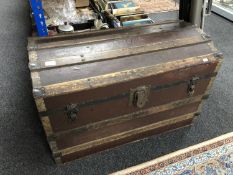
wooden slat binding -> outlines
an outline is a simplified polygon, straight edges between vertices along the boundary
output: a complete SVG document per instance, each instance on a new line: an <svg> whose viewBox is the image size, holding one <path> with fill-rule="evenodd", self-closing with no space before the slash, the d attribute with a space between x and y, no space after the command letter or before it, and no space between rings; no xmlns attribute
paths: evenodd
<svg viewBox="0 0 233 175"><path fill-rule="evenodd" d="M79 107L80 108L86 107L89 106L97 105L103 103L105 103L120 99L131 96L130 95L130 92L124 92L126 93L119 94L116 96L107 97L100 98L95 100L83 101L77 104ZM151 86L150 89L151 92L169 88L176 86L178 86L182 84L188 84L188 81L190 80L181 80L183 81L179 81L169 84L165 84L158 86ZM39 113L39 116L42 117L49 115L51 117L53 117L58 114L62 112L63 114L65 106L65 104L64 103L64 107L60 108L56 108L55 110L49 110L43 111ZM205 80L207 81L213 77L215 77L217 74L217 72L213 72L212 74L204 75L206 76L199 77L199 81L201 80ZM202 98L206 98L208 97L204 97ZM38 99L40 99L39 97Z"/></svg>
<svg viewBox="0 0 233 175"><path fill-rule="evenodd" d="M87 131L103 128L109 126L111 126L126 122L132 120L138 119L140 118L144 118L152 114L153 114L170 110L184 106L192 103L201 102L203 96L196 96L198 97L193 97L180 100L163 105L157 106L147 109L139 111L134 113L128 114L113 118L98 122L93 123L86 125L73 129L68 130L56 133L54 133L48 136L48 139L51 140L55 140L59 137L69 134L75 133L76 134Z"/></svg>
<svg viewBox="0 0 233 175"><path fill-rule="evenodd" d="M32 93L33 91L33 95L36 102L36 105L39 105L36 107L39 107L38 111L42 111L41 112L45 111L46 107L45 109L45 104L43 98L45 94L44 89L45 88L41 86L40 76L38 72L31 72L32 84L33 88ZM38 99L40 100L37 100Z"/></svg>
<svg viewBox="0 0 233 175"><path fill-rule="evenodd" d="M40 96L42 91L40 91L41 87L41 85L40 76L38 72L32 72L31 74L33 89L33 94L35 98L35 102L37 107L38 112L43 112L47 111L45 103L43 97L36 98L36 97L38 94L38 92Z"/></svg>
<svg viewBox="0 0 233 175"><path fill-rule="evenodd" d="M193 118L190 119L186 120L185 120L175 124L169 126L165 126L160 128L156 128L156 129L152 131L148 131L151 133L145 133L145 136L141 136L135 141L134 142L139 142L137 141L143 140L150 136L155 135L160 133L165 132L168 134L177 130L184 129L188 129L193 126L192 120L193 122ZM65 164L69 162L74 160L75 159L79 159L94 153L100 152L106 150L110 150L115 147L117 147L121 145L124 145L132 143L133 142L132 140L130 141L124 141L119 144L120 143L114 144L114 145L110 147L106 146L107 147L103 149L102 145L99 146L96 151L91 151L91 149L84 150L84 155L82 151L74 152L74 153L61 156L62 163ZM77 155L75 155L75 158L71 156L74 156L73 154L78 154ZM180 126L175 126L175 125L179 125ZM167 127L169 128L166 128ZM160 130L162 131L159 131Z"/></svg>
<svg viewBox="0 0 233 175"><path fill-rule="evenodd" d="M62 164L61 155L62 155L60 151L59 153L57 146L56 141L48 141L50 148L52 152L52 153L55 163L59 165L60 164Z"/></svg>
<svg viewBox="0 0 233 175"><path fill-rule="evenodd" d="M104 144L129 137L133 135L135 135L153 130L157 128L159 128L177 123L183 121L190 119L193 119L194 115L194 113L190 113L190 114L183 115L175 118L162 121L148 125L138 128L120 133L103 138L96 140L91 141L80 145L78 145L64 149L57 151L60 152L61 152L62 156L70 154L88 149Z"/></svg>
<svg viewBox="0 0 233 175"><path fill-rule="evenodd" d="M36 61L30 63L30 67L31 71L40 71L48 69L56 68L75 65L79 65L109 60L117 59L125 57L130 55L131 56L144 54L154 52L163 51L161 50L171 49L190 46L200 44L207 43L211 41L209 40L204 40L199 37L191 37L189 38L184 38L171 41L167 41L141 46L137 46L135 47L116 50L109 51L98 53L88 55L88 54L80 56L73 56L57 58L52 60L55 63L51 65L46 65L47 61L36 60Z"/></svg>
<svg viewBox="0 0 233 175"><path fill-rule="evenodd" d="M206 90L205 95L208 95L209 98L209 91L212 86L213 83L215 79L215 77L212 77ZM205 100L203 99L198 108L197 113L199 113L200 114L202 110L202 108L204 104Z"/></svg>
<svg viewBox="0 0 233 175"><path fill-rule="evenodd" d="M186 67L190 67L194 65L208 64L212 62L216 62L216 60L213 54L189 58L182 60L174 61L161 64L158 64L154 66L140 68L129 70L113 73L94 77L61 83L44 86L44 93L43 95L47 97L55 96L65 94L69 94L69 93L92 89L102 87L116 83L120 83L143 77L151 76L159 74L177 69L180 69ZM207 61L202 61L204 60L209 60Z"/></svg>
<svg viewBox="0 0 233 175"><path fill-rule="evenodd" d="M31 72L31 76L33 88L37 88L41 87L41 85L40 76L38 72Z"/></svg>
<svg viewBox="0 0 233 175"><path fill-rule="evenodd" d="M43 98L38 98L36 99L35 100L35 104L36 102L37 109L39 113L47 111L44 100Z"/></svg>
<svg viewBox="0 0 233 175"><path fill-rule="evenodd" d="M45 132L47 137L50 137L48 136L53 135L53 132L49 117L47 116L42 118L41 117L41 121Z"/></svg>
<svg viewBox="0 0 233 175"><path fill-rule="evenodd" d="M215 72L218 72L222 63L223 58L221 53L217 53L219 54L215 55L218 59L219 57L218 62L218 63L215 69ZM212 87L214 82L216 78L217 77L212 77L206 90L205 95L208 95L208 98L210 93L211 87ZM203 100L199 106L198 108L198 112L201 113L205 100L203 98Z"/></svg>
<svg viewBox="0 0 233 175"><path fill-rule="evenodd" d="M62 164L61 157L61 153L58 152L58 149L57 144L55 140L49 140L49 138L52 134L53 136L53 132L51 124L48 116L46 117L41 118L41 120L45 133L47 137L47 139L50 149L51 150L53 154L54 160L56 163L57 164Z"/></svg>
<svg viewBox="0 0 233 175"><path fill-rule="evenodd" d="M60 34L55 36L45 37L44 38L38 37L29 38L28 49L28 51L44 49L72 45L80 42L74 41L76 42L71 42L71 41L79 39L78 40L78 41L83 38L85 38L86 42L88 42L90 37L94 37L94 38L98 36L105 37L106 39L110 38L114 38L114 34L116 36L121 35L126 36L130 36L129 31L133 31L132 34L136 32L136 31L140 31L144 30L148 28L155 27L159 27L162 25L168 25L173 24L173 25L177 24L184 25L191 25L183 22L184 21L174 20L168 21L166 21L154 24L150 24L141 26L133 26L121 28L114 29L110 29L103 31L100 30L96 31L85 32L85 33L76 32L68 34ZM55 44L51 46L49 46L51 42L55 42ZM58 41L62 41L62 43L56 44L56 42L60 42ZM72 43L68 44L64 43L67 41ZM44 47L43 44L46 43Z"/></svg>
<svg viewBox="0 0 233 175"><path fill-rule="evenodd" d="M115 40L128 38L135 37L139 35L138 32L133 33L121 34L120 35L116 33L115 35L114 32L111 36L107 37L100 36L99 38L97 37L96 39L95 37L88 39L90 38L86 38L82 40L82 38L80 38L77 40L71 40L68 42L63 41L59 43L58 42L54 42L53 44L42 46L41 45L39 49L35 49L37 50L50 49L62 47L66 47L80 45L88 45L93 44L99 42ZM155 31L153 32L158 33L163 33L176 30L179 26L178 25L176 26L155 26L157 27ZM141 30L140 36L144 36L152 34L150 33L149 33L145 30ZM189 26L192 27L194 26ZM39 47L38 45L37 47ZM135 34L136 33L138 34Z"/></svg>
<svg viewBox="0 0 233 175"><path fill-rule="evenodd" d="M54 154L58 152L58 148L56 142L57 141L49 141L49 145L51 149L51 150L53 153ZM58 154L57 153L57 155L58 155Z"/></svg>
<svg viewBox="0 0 233 175"><path fill-rule="evenodd" d="M39 89L36 88L41 88L41 85L40 76L38 72L31 72L32 83L33 87L33 93ZM38 112L45 112L47 110L45 104L44 100L41 96L40 98L35 98L35 101L37 108ZM37 55L35 51L31 51L33 52L29 52L29 60L32 61L36 61L37 57ZM35 97L35 93L34 96Z"/></svg>

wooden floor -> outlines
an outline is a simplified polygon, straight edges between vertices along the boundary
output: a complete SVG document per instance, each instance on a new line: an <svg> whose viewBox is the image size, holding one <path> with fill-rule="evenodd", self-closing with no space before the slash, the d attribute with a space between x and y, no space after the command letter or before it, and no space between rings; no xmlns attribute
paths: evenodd
<svg viewBox="0 0 233 175"><path fill-rule="evenodd" d="M176 1L172 0L132 0L136 3L147 13L149 13L164 12L177 10L179 9L179 5Z"/></svg>

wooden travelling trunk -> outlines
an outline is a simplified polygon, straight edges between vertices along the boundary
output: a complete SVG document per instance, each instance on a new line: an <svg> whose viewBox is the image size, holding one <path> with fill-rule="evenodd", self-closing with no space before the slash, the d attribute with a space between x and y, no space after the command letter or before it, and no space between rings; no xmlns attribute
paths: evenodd
<svg viewBox="0 0 233 175"><path fill-rule="evenodd" d="M54 158L57 163L64 163L81 157L155 134L190 125L199 112L202 101L208 97L208 91L216 75L223 56L215 49L209 37L190 24L178 21L170 21L157 24L101 31L95 31L84 33L77 33L41 38L34 37L29 39L28 49L29 53L29 64L33 86L33 93L40 117Z"/></svg>

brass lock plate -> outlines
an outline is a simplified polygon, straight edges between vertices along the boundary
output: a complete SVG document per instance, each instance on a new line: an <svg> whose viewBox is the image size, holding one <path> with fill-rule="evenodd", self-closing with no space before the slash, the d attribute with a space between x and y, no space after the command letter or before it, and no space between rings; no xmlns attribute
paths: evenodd
<svg viewBox="0 0 233 175"><path fill-rule="evenodd" d="M140 108L144 107L148 101L148 99L150 92L150 86L142 86L138 87L134 89L130 89L130 95L129 104L130 106L134 106Z"/></svg>

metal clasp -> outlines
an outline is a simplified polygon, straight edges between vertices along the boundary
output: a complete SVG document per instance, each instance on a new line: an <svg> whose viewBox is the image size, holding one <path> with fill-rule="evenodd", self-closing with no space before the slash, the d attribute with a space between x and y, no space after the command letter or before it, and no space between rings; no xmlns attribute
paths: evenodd
<svg viewBox="0 0 233 175"><path fill-rule="evenodd" d="M79 111L78 105L76 104L69 104L71 105L67 105L66 108L66 112L68 119L72 120L72 121L76 119L77 117L77 115Z"/></svg>
<svg viewBox="0 0 233 175"><path fill-rule="evenodd" d="M130 106L134 105L136 107L141 108L145 106L148 101L148 99L150 91L150 87L146 86L143 86L133 89L130 90Z"/></svg>
<svg viewBox="0 0 233 175"><path fill-rule="evenodd" d="M189 81L188 86L188 94L189 96L193 96L195 92L195 89L197 81L201 78L198 77L194 77Z"/></svg>

